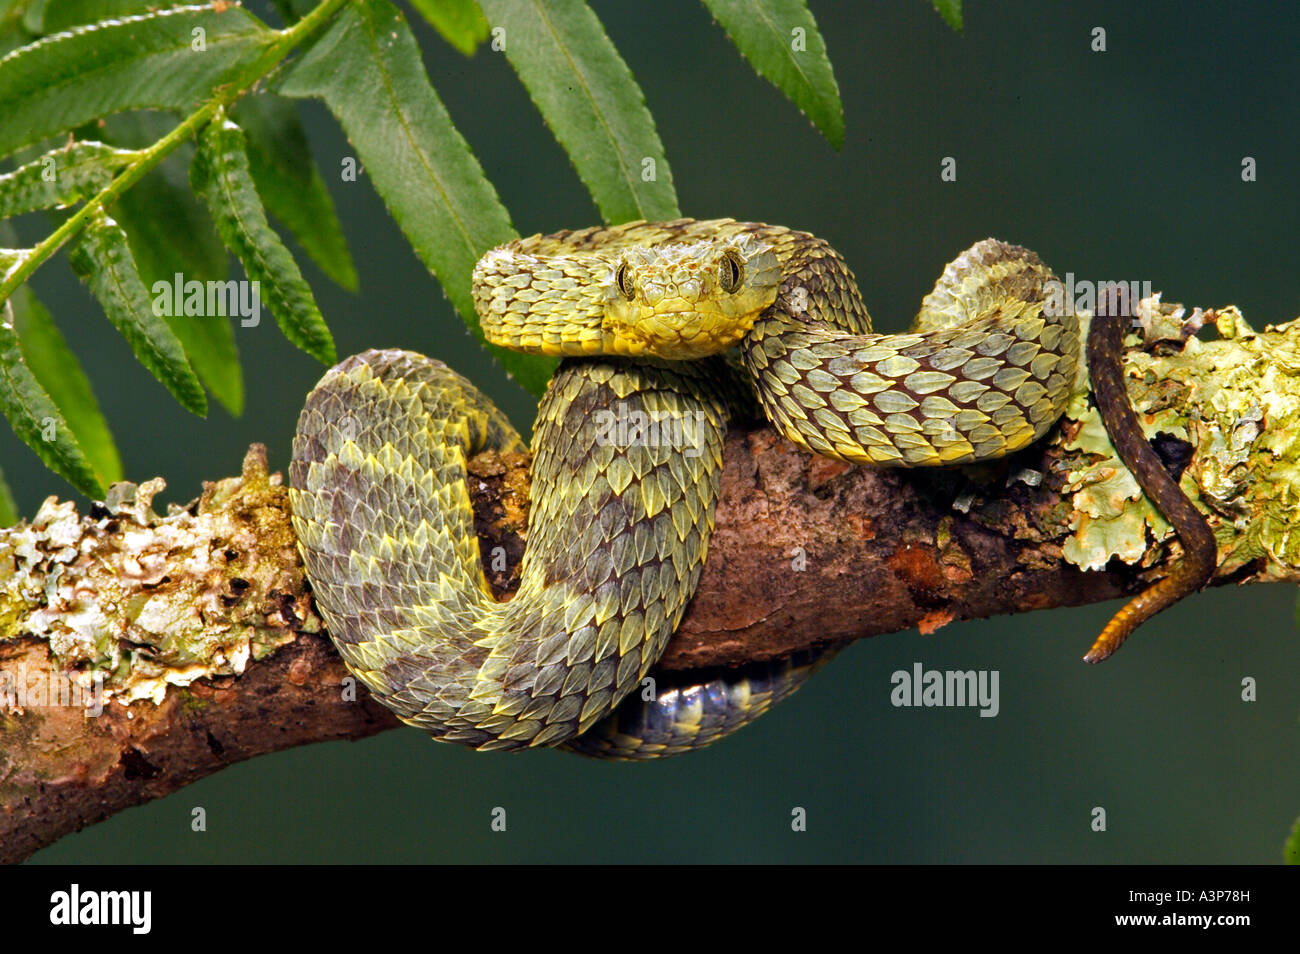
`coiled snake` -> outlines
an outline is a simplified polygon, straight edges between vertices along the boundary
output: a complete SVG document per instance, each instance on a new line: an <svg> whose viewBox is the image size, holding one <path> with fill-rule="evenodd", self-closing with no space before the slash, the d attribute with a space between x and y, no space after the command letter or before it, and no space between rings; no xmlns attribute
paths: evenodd
<svg viewBox="0 0 1300 954"><path fill-rule="evenodd" d="M496 602L484 577L466 482L466 458L485 449L522 450L525 445L503 415L467 381L438 361L405 351L370 351L348 358L327 373L306 400L293 444L291 507L306 570L329 632L350 670L398 717L440 739L489 750L557 745L608 758L652 758L701 746L750 721L800 684L825 657L810 653L686 686L658 677L652 693L641 686L679 622L700 577L713 524L727 423L754 391L768 419L790 440L816 453L863 464L905 467L962 464L1010 454L1042 436L1064 412L1081 349L1077 317L1044 310L1050 272L1032 252L992 240L979 242L947 266L908 334L875 334L849 268L826 242L806 233L751 222L677 220L523 238L485 254L474 271L474 299L488 340L520 350L566 357L540 403L533 441L532 498L519 589L510 601ZM736 344L744 376L721 353Z"/></svg>

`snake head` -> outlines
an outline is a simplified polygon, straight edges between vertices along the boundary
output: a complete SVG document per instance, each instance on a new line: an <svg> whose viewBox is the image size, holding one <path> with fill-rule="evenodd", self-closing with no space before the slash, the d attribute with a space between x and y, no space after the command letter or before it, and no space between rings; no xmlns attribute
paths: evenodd
<svg viewBox="0 0 1300 954"><path fill-rule="evenodd" d="M717 353L737 342L749 329L757 317L775 301L781 277L775 250L745 235L729 239L628 248L609 258L608 270L600 284L606 304L602 326L607 353L685 360Z"/></svg>

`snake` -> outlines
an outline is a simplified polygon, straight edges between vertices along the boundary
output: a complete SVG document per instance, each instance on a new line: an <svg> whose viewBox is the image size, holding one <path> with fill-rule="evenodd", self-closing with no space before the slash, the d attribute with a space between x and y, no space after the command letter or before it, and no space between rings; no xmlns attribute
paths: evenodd
<svg viewBox="0 0 1300 954"><path fill-rule="evenodd" d="M1141 624L1207 584L1217 567L1217 542L1208 520L1182 491L1177 482L1146 438L1126 390L1122 362L1125 325L1132 320L1132 305L1125 290L1114 285L1100 299L1086 339L1087 361L1093 398L1119 458L1134 475L1141 489L1173 527L1185 553L1167 576L1138 593L1114 614L1083 658L1085 662L1096 664L1110 657Z"/></svg>
<svg viewBox="0 0 1300 954"><path fill-rule="evenodd" d="M701 673L656 673L654 669L698 585L712 533L728 424L759 410L783 436L809 452L871 467L936 467L978 463L1012 454L1044 436L1066 410L1083 346L1074 311L1045 307L1053 273L1028 249L986 238L948 263L905 334L875 333L851 269L829 242L805 232L751 221L681 219L569 230L521 238L485 252L472 273L473 298L483 335L494 345L563 359L540 402L531 442L531 493L518 590L498 601L485 577L467 484L468 460L478 453L529 450L503 413L469 381L436 359L402 349L374 349L350 357L328 370L306 399L295 433L290 471L290 512L316 605L348 670L398 718L439 740L490 751L557 747L604 759L649 760L697 749L744 727L803 684L839 647L824 646L781 660Z"/></svg>

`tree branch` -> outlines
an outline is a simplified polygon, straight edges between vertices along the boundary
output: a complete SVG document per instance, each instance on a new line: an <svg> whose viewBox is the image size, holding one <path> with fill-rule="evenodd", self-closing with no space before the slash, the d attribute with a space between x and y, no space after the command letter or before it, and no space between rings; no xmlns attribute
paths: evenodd
<svg viewBox="0 0 1300 954"><path fill-rule="evenodd" d="M240 476L207 484L201 498L160 518L150 508L162 480L117 485L85 515L50 497L31 522L0 532L0 860L12 861L125 807L158 797L237 760L310 741L363 737L398 723L351 681L322 631L299 563L280 476L268 473L264 447L251 447ZM1063 421L1045 441L1006 461L957 470L909 471L860 468L804 454L765 427L729 434L716 529L700 588L659 668L682 669L776 657L819 641L836 642L917 626L925 633L954 620L1099 601L1134 592L1166 573L1181 551L1119 461L1081 386ZM1181 484L1208 512L1220 546L1217 582L1300 581L1300 321L1255 334L1231 307L1215 315L1222 341L1192 341L1175 354L1129 353L1130 394L1150 435L1191 454ZM483 553L503 546L508 570L489 575L500 594L509 593L522 554L528 495L527 456L484 454L471 461L471 485ZM1149 298L1138 309L1147 342L1181 342L1203 320ZM1082 654L1091 633L1067 649Z"/></svg>

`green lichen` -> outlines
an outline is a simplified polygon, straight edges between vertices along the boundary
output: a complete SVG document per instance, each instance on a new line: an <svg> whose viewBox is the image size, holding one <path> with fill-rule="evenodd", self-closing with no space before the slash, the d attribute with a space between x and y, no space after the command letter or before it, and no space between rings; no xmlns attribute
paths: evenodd
<svg viewBox="0 0 1300 954"><path fill-rule="evenodd" d="M951 540L952 534L953 518L950 516L946 516L940 520L937 528L935 542L937 547L942 550L948 546Z"/></svg>
<svg viewBox="0 0 1300 954"><path fill-rule="evenodd" d="M207 700L195 695L192 691L181 690L181 705L186 712L192 714L197 714L202 712L209 707L210 702Z"/></svg>
<svg viewBox="0 0 1300 954"><path fill-rule="evenodd" d="M66 670L103 674L105 695L126 702L147 698L160 703L169 686L185 686L202 677L239 674L252 658L262 658L293 639L296 631L319 629L292 553L294 546L284 489L266 470L264 450L256 448L246 457L242 476L209 485L201 499L160 517L151 506L163 480L116 484L89 516L79 516L71 503L47 499L32 522L0 533L0 639L24 635L46 641L59 665Z"/></svg>
<svg viewBox="0 0 1300 954"><path fill-rule="evenodd" d="M1293 578L1300 563L1300 536L1295 530L1300 483L1300 320L1254 332L1234 306L1215 314L1221 339L1207 342L1191 336L1176 353L1154 353L1134 348L1127 353L1126 366L1133 403L1147 438L1162 432L1192 443L1195 452L1181 479L1181 488L1210 519L1220 546L1220 573L1227 573L1256 559L1266 558L1262 578ZM1162 545L1174 538L1173 530L1149 502L1115 452L1085 389L1077 392L1065 415L1076 427L1065 449L1078 452L1063 489L1072 499L1071 534L1063 549L1065 559L1085 569L1100 569L1115 556L1128 563L1155 563ZM1203 317L1199 311L1184 323L1181 307L1162 304L1156 295L1139 303L1138 316L1146 341L1181 340Z"/></svg>

